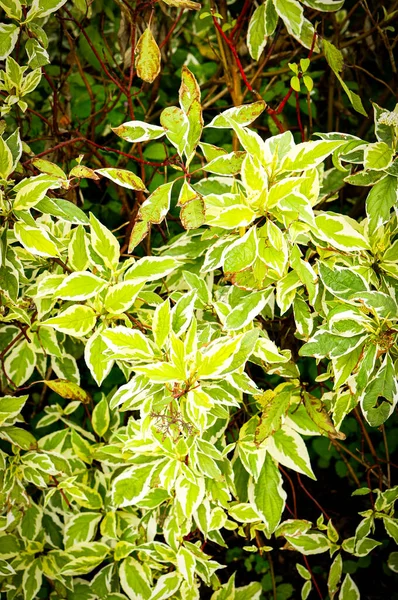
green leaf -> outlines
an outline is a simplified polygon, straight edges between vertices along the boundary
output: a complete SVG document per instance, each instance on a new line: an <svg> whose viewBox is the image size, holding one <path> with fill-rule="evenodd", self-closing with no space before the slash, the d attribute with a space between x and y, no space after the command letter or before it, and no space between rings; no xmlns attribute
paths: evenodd
<svg viewBox="0 0 398 600"><path fill-rule="evenodd" d="M67 576L83 575L91 572L102 563L109 553L110 549L106 544L98 542L81 542L83 543L76 544L68 549L67 554L68 562L62 566L61 574Z"/></svg>
<svg viewBox="0 0 398 600"><path fill-rule="evenodd" d="M20 413L28 398L28 395L18 396L20 397L7 396L7 395L0 398L0 425L3 425L7 420L11 425L15 420L15 419Z"/></svg>
<svg viewBox="0 0 398 600"><path fill-rule="evenodd" d="M220 374L231 368L234 359L234 355L238 354L244 333L233 338L221 338L213 342L207 347L203 353L203 357L197 373L199 378L208 379L215 379L219 378Z"/></svg>
<svg viewBox="0 0 398 600"><path fill-rule="evenodd" d="M330 568L328 578L328 589L329 595L332 600L337 592L341 578L342 573L343 563L341 554L338 554L334 560Z"/></svg>
<svg viewBox="0 0 398 600"><path fill-rule="evenodd" d="M98 386L100 386L111 370L114 363L114 360L106 355L105 351L108 347L101 334L101 332L97 332L89 339L85 347L84 354L85 361L92 375Z"/></svg>
<svg viewBox="0 0 398 600"><path fill-rule="evenodd" d="M322 44L326 60L345 91L354 109L362 115L367 116L367 113L362 104L360 97L349 89L346 83L341 78L340 74L343 70L344 64L343 56L340 50L336 48L333 44L325 39L323 39Z"/></svg>
<svg viewBox="0 0 398 600"><path fill-rule="evenodd" d="M23 572L22 585L24 596L24 600L35 600L40 589L42 584L42 575L41 562L40 558L36 558Z"/></svg>
<svg viewBox="0 0 398 600"><path fill-rule="evenodd" d="M181 584L182 579L179 573L175 572L171 572L160 576L152 593L149 600L165 600L172 597L178 590Z"/></svg>
<svg viewBox="0 0 398 600"><path fill-rule="evenodd" d="M257 247L258 243L255 228L250 228L243 237L239 238L227 248L224 254L224 271L227 273L232 273L241 271L251 266L255 260L257 255Z"/></svg>
<svg viewBox="0 0 398 600"><path fill-rule="evenodd" d="M293 76L290 81L291 89L292 87L294 91L299 92L300 92L301 87L299 78L297 76Z"/></svg>
<svg viewBox="0 0 398 600"><path fill-rule="evenodd" d="M119 573L121 586L124 591L130 600L149 600L152 592L151 589L151 583L147 571L141 563L131 557L127 557L120 565Z"/></svg>
<svg viewBox="0 0 398 600"><path fill-rule="evenodd" d="M162 222L169 210L170 206L171 193L173 185L173 181L159 186L145 201L141 206L138 215L139 218L147 222L159 224Z"/></svg>
<svg viewBox="0 0 398 600"><path fill-rule="evenodd" d="M58 316L53 317L41 322L41 326L49 326L59 331L75 337L82 337L89 333L94 328L96 321L96 316L92 308L82 305L69 306L66 310L59 313Z"/></svg>
<svg viewBox="0 0 398 600"><path fill-rule="evenodd" d="M301 5L295 0L273 0L276 11L283 21L289 33L307 48L311 47L314 31L314 30L310 22L305 19Z"/></svg>
<svg viewBox="0 0 398 600"><path fill-rule="evenodd" d="M170 6L174 6L181 9L185 8L193 10L200 10L201 6L202 5L198 2L190 0L161 0L164 2L168 5Z"/></svg>
<svg viewBox="0 0 398 600"><path fill-rule="evenodd" d="M255 443L259 445L281 427L282 421L288 410L291 399L291 391L288 383L287 388L285 391L282 386L286 386L283 384L277 387L275 391L271 390L267 390L260 395L254 397L259 404L263 407L263 411L261 415L260 420L255 431Z"/></svg>
<svg viewBox="0 0 398 600"><path fill-rule="evenodd" d="M214 227L220 227L226 229L235 229L239 227L246 227L255 219L255 213L251 208L242 204L239 204L230 206L221 210L219 214L215 216L207 215L206 218L206 223Z"/></svg>
<svg viewBox="0 0 398 600"><path fill-rule="evenodd" d="M189 128L189 124L187 116L183 110L175 105L171 107L168 107L162 111L160 118L160 122L166 131L166 136L173 146L176 147L179 156L182 157L186 142L186 136Z"/></svg>
<svg viewBox="0 0 398 600"><path fill-rule="evenodd" d="M133 330L123 326L118 326L111 329L106 329L102 334L105 341L115 355L119 355L125 360L149 360L153 359L153 350L146 336L136 329Z"/></svg>
<svg viewBox="0 0 398 600"><path fill-rule="evenodd" d="M319 214L316 218L316 235L336 248L347 252L352 251L369 249L369 244L365 237L359 230L358 224L352 219L343 215L337 215L329 213Z"/></svg>
<svg viewBox="0 0 398 600"><path fill-rule="evenodd" d="M380 180L372 187L366 200L366 212L368 217L370 233L372 233L389 220L391 207L392 208L397 205L398 199L398 182L397 178L390 175Z"/></svg>
<svg viewBox="0 0 398 600"><path fill-rule="evenodd" d="M228 315L225 321L225 328L229 330L239 330L251 323L256 316L260 313L268 302L272 293L272 289L265 292L254 292L244 297L234 308Z"/></svg>
<svg viewBox="0 0 398 600"><path fill-rule="evenodd" d="M282 171L299 171L313 169L322 162L339 147L346 143L344 140L333 141L331 140L320 140L316 141L304 142L296 145L285 157L280 167Z"/></svg>
<svg viewBox="0 0 398 600"><path fill-rule="evenodd" d="M336 265L331 268L325 263L321 262L319 264L319 273L323 283L328 290L334 295L339 298L348 300L351 297L357 294L360 296L363 292L367 292L369 290L369 286L363 277L351 269Z"/></svg>
<svg viewBox="0 0 398 600"><path fill-rule="evenodd" d="M172 323L172 328L176 336L181 336L188 329L194 314L196 298L196 291L193 290L180 297L171 311Z"/></svg>
<svg viewBox="0 0 398 600"><path fill-rule="evenodd" d="M84 271L82 272L77 272L73 273L63 280L63 281L57 288L54 293L54 296L66 300L86 300L96 295L107 285L106 281L89 272Z"/></svg>
<svg viewBox="0 0 398 600"><path fill-rule="evenodd" d="M14 345L12 349L7 355L4 362L4 369L8 376L17 388L22 385L31 377L36 365L36 355L30 343L26 339L22 339L18 344Z"/></svg>
<svg viewBox="0 0 398 600"><path fill-rule="evenodd" d="M13 50L16 44L19 34L20 29L17 25L13 24L8 24L0 23L0 60L4 60Z"/></svg>
<svg viewBox="0 0 398 600"><path fill-rule="evenodd" d="M201 93L199 85L193 73L184 64L181 74L182 80L179 95L180 106L187 116L188 122L188 129L184 149L185 154L187 158L187 164L189 164L193 156L200 139L203 127L203 119L201 103Z"/></svg>
<svg viewBox="0 0 398 600"><path fill-rule="evenodd" d="M38 202L44 198L49 189L55 189L60 187L61 183L60 178L44 174L42 174L35 177L27 178L23 179L20 183L15 186L13 190L16 194L13 203L13 210L25 210L35 206Z"/></svg>
<svg viewBox="0 0 398 600"><path fill-rule="evenodd" d="M94 430L99 437L103 437L109 427L110 423L110 415L109 408L107 400L104 395L101 400L95 407L92 414L92 425Z"/></svg>
<svg viewBox="0 0 398 600"><path fill-rule="evenodd" d="M90 212L91 237L91 241L93 248L102 259L107 267L113 270L117 268L119 262L120 248L117 238Z"/></svg>
<svg viewBox="0 0 398 600"><path fill-rule="evenodd" d="M98 525L102 518L101 514L94 512L87 512L79 514L73 515L66 521L64 532L64 540L65 548L67 549L82 542L91 542L95 537Z"/></svg>
<svg viewBox="0 0 398 600"><path fill-rule="evenodd" d="M267 42L266 13L266 7L268 3L267 1L256 8L250 20L247 35L247 45L250 55L254 60L258 61L262 53Z"/></svg>
<svg viewBox="0 0 398 600"><path fill-rule="evenodd" d="M306 446L300 435L285 424L282 429L278 429L272 436L268 438L266 445L267 450L276 461L291 469L304 474L312 479L316 479L311 467L310 460Z"/></svg>
<svg viewBox="0 0 398 600"><path fill-rule="evenodd" d="M112 129L119 137L131 143L137 143L157 139L165 135L165 129L162 127L140 121L130 121L124 123L121 125Z"/></svg>
<svg viewBox="0 0 398 600"><path fill-rule="evenodd" d="M285 501L287 496L282 485L282 479L276 463L270 455L266 454L265 460L259 476L256 482L252 481L249 485L249 496L250 502L256 510L262 517L267 529L268 535L274 532L280 521L285 505Z"/></svg>
<svg viewBox="0 0 398 600"><path fill-rule="evenodd" d="M254 509L252 505L248 503L241 503L230 507L228 510L229 516L236 520L236 521L246 523L257 522L261 520L261 517L258 512Z"/></svg>
<svg viewBox="0 0 398 600"><path fill-rule="evenodd" d="M398 400L398 385L393 362L389 354L386 354L383 363L373 378L369 381L360 397L361 407L364 415L368 423L373 427L377 427L384 423L393 412Z"/></svg>
<svg viewBox="0 0 398 600"><path fill-rule="evenodd" d="M38 17L43 18L56 11L62 6L64 5L67 0L33 0L30 11L28 12L27 19L28 23L32 18L36 18Z"/></svg>
<svg viewBox="0 0 398 600"><path fill-rule="evenodd" d="M212 173L226 175L234 175L240 172L242 165L243 160L246 154L243 152L238 151L236 152L232 152L228 154L224 154L215 158L208 163L203 167L204 170Z"/></svg>
<svg viewBox="0 0 398 600"><path fill-rule="evenodd" d="M150 464L135 465L124 470L121 474L114 478L111 489L112 502L117 507L122 507L134 505L138 501L146 496L149 490L153 471L155 464Z"/></svg>
<svg viewBox="0 0 398 600"><path fill-rule="evenodd" d="M12 566L6 561L2 559L0 559L0 576L5 577L9 577L16 574L16 572Z"/></svg>
<svg viewBox="0 0 398 600"><path fill-rule="evenodd" d="M42 213L54 216L63 221L70 223L86 225L90 222L83 211L71 202L66 200L49 198L46 196L36 204L34 208Z"/></svg>
<svg viewBox="0 0 398 600"><path fill-rule="evenodd" d="M103 506L103 502L101 496L97 490L93 489L86 485L76 481L74 483L70 483L64 482L58 485L58 489L65 489L67 493L78 505L89 509L96 510L100 510Z"/></svg>
<svg viewBox="0 0 398 600"><path fill-rule="evenodd" d="M166 341L170 333L171 329L171 317L170 304L167 298L163 303L156 308L153 318L152 327L155 342L158 348L162 348Z"/></svg>
<svg viewBox="0 0 398 600"><path fill-rule="evenodd" d="M266 103L262 100L253 103L231 108L224 111L217 115L206 127L219 128L232 128L231 121L242 126L247 126L257 119L266 107Z"/></svg>
<svg viewBox="0 0 398 600"><path fill-rule="evenodd" d="M19 0L0 0L0 5L3 9L8 17L19 21L22 16L22 8L21 4Z"/></svg>
<svg viewBox="0 0 398 600"><path fill-rule="evenodd" d="M385 142L380 141L367 145L364 154L364 168L369 169L376 170L376 171L385 169L391 164L394 154L393 149L388 146Z"/></svg>
<svg viewBox="0 0 398 600"><path fill-rule="evenodd" d="M134 190L143 191L147 191L145 185L140 177L131 172L127 170L115 168L101 168L103 169L98 169L94 172L106 177L115 183L123 187Z"/></svg>
<svg viewBox="0 0 398 600"><path fill-rule="evenodd" d="M26 510L21 522L20 529L22 537L28 540L35 540L38 536L41 530L43 513L41 507L37 506L37 505L33 503Z"/></svg>
<svg viewBox="0 0 398 600"><path fill-rule="evenodd" d="M175 485L175 492L176 498L181 508L182 512L187 518L191 518L192 514L198 507L202 501L205 493L204 480L198 477L195 478L195 482L182 475L177 478Z"/></svg>
<svg viewBox="0 0 398 600"><path fill-rule="evenodd" d="M360 595L359 590L349 574L346 574L338 596L339 600L360 600Z"/></svg>
<svg viewBox="0 0 398 600"><path fill-rule="evenodd" d="M358 295L355 299L362 303L366 307L374 310L378 316L384 319L394 319L398 314L398 307L396 302L392 296L378 291L365 291Z"/></svg>
<svg viewBox="0 0 398 600"><path fill-rule="evenodd" d="M145 256L134 263L132 267L127 270L124 276L125 280L133 280L136 282L141 282L154 281L165 278L178 268L180 262L174 258L170 257L153 257Z"/></svg>
<svg viewBox="0 0 398 600"><path fill-rule="evenodd" d="M12 154L13 160L13 169L15 169L21 157L22 153L22 144L18 127L6 140L7 145L10 150Z"/></svg>
<svg viewBox="0 0 398 600"><path fill-rule="evenodd" d="M29 450L37 446L37 442L34 436L30 432L26 431L21 428L12 426L8 426L6 427L0 428L0 438L5 440L12 444L17 446L25 450Z"/></svg>
<svg viewBox="0 0 398 600"><path fill-rule="evenodd" d="M80 225L73 230L68 248L68 258L70 266L77 271L85 271L89 263L88 253L87 249L88 237L83 227Z"/></svg>
<svg viewBox="0 0 398 600"><path fill-rule="evenodd" d="M391 552L388 559L388 566L393 572L397 573L398 571L398 552Z"/></svg>
<svg viewBox="0 0 398 600"><path fill-rule="evenodd" d="M181 207L180 215L180 219L183 226L186 230L194 229L198 228L205 223L205 208L203 199L199 197L188 202Z"/></svg>
<svg viewBox="0 0 398 600"><path fill-rule="evenodd" d="M16 222L14 225L14 233L19 242L30 252L34 255L42 257L59 257L59 251L55 243L51 239L47 232L43 229L26 225L21 222Z"/></svg>
<svg viewBox="0 0 398 600"><path fill-rule="evenodd" d="M304 4L318 11L326 11L324 12L332 11L336 11L340 10L344 3L344 0L303 0L303 4Z"/></svg>
<svg viewBox="0 0 398 600"><path fill-rule="evenodd" d="M293 548L298 551L305 555L311 555L318 554L326 552L330 549L330 542L324 534L320 533L307 533L309 534L304 534L294 537L287 535L285 537L286 539Z"/></svg>
<svg viewBox="0 0 398 600"><path fill-rule="evenodd" d="M135 47L135 65L138 77L151 84L156 78L160 72L161 56L159 48L149 27L148 27L140 37Z"/></svg>
<svg viewBox="0 0 398 600"><path fill-rule="evenodd" d="M2 559L7 559L12 558L16 556L20 553L22 549L22 545L20 539L15 536L16 535L10 534L4 534L3 531L0 535L0 555Z"/></svg>
<svg viewBox="0 0 398 600"><path fill-rule="evenodd" d="M31 38L26 41L25 47L28 57L28 62L29 66L33 69L37 69L45 65L50 63L50 58L48 53L46 50L36 39Z"/></svg>
<svg viewBox="0 0 398 600"><path fill-rule="evenodd" d="M12 173L13 169L13 157L11 152L8 146L0 135L0 179L7 179L10 174Z"/></svg>
<svg viewBox="0 0 398 600"><path fill-rule="evenodd" d="M104 301L104 308L109 312L113 314L121 314L127 311L134 303L139 293L143 287L144 283L133 281L124 281L108 288Z"/></svg>

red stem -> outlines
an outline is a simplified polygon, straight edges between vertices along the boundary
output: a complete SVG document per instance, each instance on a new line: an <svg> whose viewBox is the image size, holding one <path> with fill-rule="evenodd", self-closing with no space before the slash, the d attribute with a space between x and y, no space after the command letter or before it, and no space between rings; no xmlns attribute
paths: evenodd
<svg viewBox="0 0 398 600"><path fill-rule="evenodd" d="M255 94L256 94L249 81L245 73L241 62L234 44L228 37L225 33L222 28L217 21L215 16L212 16L214 24L217 30L227 45L230 49L234 57L235 61L240 73L243 80L248 90Z"/></svg>
<svg viewBox="0 0 398 600"><path fill-rule="evenodd" d="M300 474L296 473L299 484L306 494L314 503L329 521L331 519L330 518L326 512L319 503L310 493L306 488L302 482L301 479Z"/></svg>
<svg viewBox="0 0 398 600"><path fill-rule="evenodd" d="M296 111L298 123L301 135L301 139L303 143L304 142L305 138L303 126L301 118L301 115L299 101L299 95L297 91L295 91L296 105Z"/></svg>
<svg viewBox="0 0 398 600"><path fill-rule="evenodd" d="M312 581L315 588L318 594L320 599L323 600L323 598L322 594L315 577L313 573L309 564L308 558L304 555L303 554L303 559L305 563L307 570L310 572Z"/></svg>
<svg viewBox="0 0 398 600"><path fill-rule="evenodd" d="M252 3L252 0L245 0L245 2L243 6L240 14L237 20L235 25L231 31L229 35L229 38L231 41L235 39L235 42L237 41L244 19L248 10ZM235 38L235 34L237 33L236 38Z"/></svg>
<svg viewBox="0 0 398 600"><path fill-rule="evenodd" d="M150 166L159 167L166 166L170 163L170 159L158 163L144 160L137 157L133 155L105 146L100 145L84 137L77 137L58 144L38 154L24 162L23 165L26 166L36 159L51 153L55 151L68 145L74 144L80 142L86 143L99 149L104 151L109 152L115 153L133 160L141 164L145 164Z"/></svg>
<svg viewBox="0 0 398 600"><path fill-rule="evenodd" d="M159 45L159 49L162 49L168 42L172 34L180 20L183 14L184 10L185 9L181 9L181 10L177 16L177 17L165 38Z"/></svg>

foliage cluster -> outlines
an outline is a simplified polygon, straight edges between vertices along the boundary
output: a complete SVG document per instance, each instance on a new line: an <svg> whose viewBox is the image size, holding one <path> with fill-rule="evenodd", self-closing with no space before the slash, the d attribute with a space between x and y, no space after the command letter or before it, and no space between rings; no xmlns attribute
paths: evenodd
<svg viewBox="0 0 398 600"><path fill-rule="evenodd" d="M378 8L342 0L288 0L197 2L182 0L118 2L75 0L0 0L3 16L0 26L0 111L0 377L0 593L5 599L100 600L249 600L317 597L344 600L393 596L393 578L398 569L398 523L394 507L398 494L391 455L396 446L398 279L398 115L392 87L396 70L392 37L396 6ZM347 79L347 61L354 60L349 71L383 84L383 94L370 104L359 91L362 80ZM371 564L384 580L368 593L360 571ZM384 60L391 82L372 75L367 61ZM360 55L365 42L374 58ZM337 500L330 499L338 481Z"/></svg>

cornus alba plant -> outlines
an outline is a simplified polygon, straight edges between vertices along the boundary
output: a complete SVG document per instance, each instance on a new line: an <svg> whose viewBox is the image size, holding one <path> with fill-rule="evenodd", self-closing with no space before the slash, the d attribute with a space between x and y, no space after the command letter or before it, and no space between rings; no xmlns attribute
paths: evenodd
<svg viewBox="0 0 398 600"><path fill-rule="evenodd" d="M52 599L196 600L210 587L213 600L258 600L263 592L259 582L236 588L233 575L227 582L212 552L233 531L248 551L271 552L279 544L297 555L297 569L303 580L301 598L308 598L314 581L305 556L323 553L331 558L327 584L329 599L351 600L361 597L354 579L343 571L343 557L364 557L381 543L373 536L384 527L392 543L398 539L398 523L393 514L398 488L358 489L354 494L373 494L373 508L361 513L354 536L343 540L331 520L322 516L314 523L289 513L286 502L291 470L316 480L305 443L309 436L324 436L343 444L342 422L352 410L360 411L370 426L379 427L389 418L398 400L396 366L398 250L396 213L398 114L374 105L376 142L369 143L349 134L329 133L298 145L289 131L264 141L249 125L267 108L262 101L226 110L205 126L232 130L242 149L231 152L201 141L204 126L199 87L191 71L183 67L179 106L164 109L158 126L134 120L117 126L114 133L131 143L165 139L176 149L174 176L148 196L140 208L130 240L130 253L177 202L185 231L145 258L121 257L118 239L101 221L58 196L81 178L107 178L120 186L146 193L145 185L135 173L115 168L92 169L79 163L68 173L44 158L31 161L40 174L20 178L22 143L17 130L0 138L1 214L1 380L4 397L0 398L2 490L1 494L0 585L7 598L33 600L48 588ZM335 199L341 186L369 186L365 219L360 222L327 209L327 202ZM29 414L30 393L43 383L58 395L59 402L46 406L33 432L27 428L20 411ZM94 404L84 385L88 370L99 389L116 364L126 381ZM310 389L300 372L301 356L318 365L318 385ZM84 406L87 416L86 427L76 417ZM391 568L396 568L396 554L391 553ZM265 390L262 381L274 382Z"/></svg>

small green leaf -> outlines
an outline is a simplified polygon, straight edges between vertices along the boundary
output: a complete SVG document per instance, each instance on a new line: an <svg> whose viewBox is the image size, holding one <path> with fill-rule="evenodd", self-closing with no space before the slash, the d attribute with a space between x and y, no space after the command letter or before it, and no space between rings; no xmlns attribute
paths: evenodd
<svg viewBox="0 0 398 600"><path fill-rule="evenodd" d="M105 434L109 427L110 423L110 415L108 403L105 395L101 400L95 407L92 414L92 424L93 428L97 435L101 437Z"/></svg>

